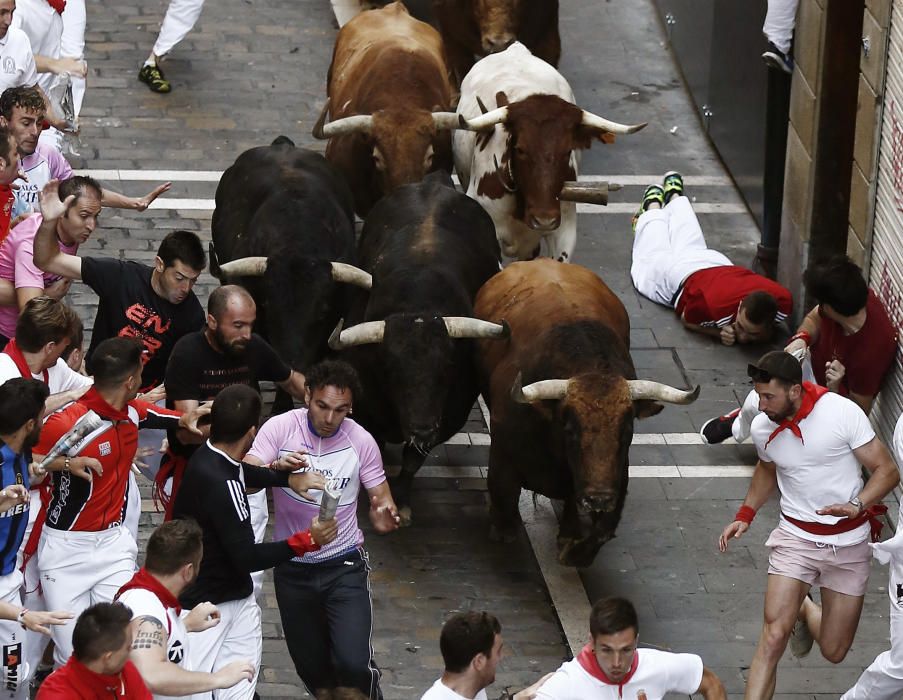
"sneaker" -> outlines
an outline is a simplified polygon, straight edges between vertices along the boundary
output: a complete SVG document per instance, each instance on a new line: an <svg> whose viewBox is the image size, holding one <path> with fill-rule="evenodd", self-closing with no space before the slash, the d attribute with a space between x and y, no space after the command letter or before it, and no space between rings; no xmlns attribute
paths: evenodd
<svg viewBox="0 0 903 700"><path fill-rule="evenodd" d="M737 408L729 413L709 420L703 424L700 430L700 434L706 444L719 444L732 436L732 428L734 421L739 415L741 409Z"/></svg>
<svg viewBox="0 0 903 700"><path fill-rule="evenodd" d="M663 207L664 205L664 190L657 184L651 184L646 189L641 204L632 220L632 227L635 232L638 219L644 212L648 210L650 204L656 202Z"/></svg>
<svg viewBox="0 0 903 700"><path fill-rule="evenodd" d="M684 195L684 185L682 175L676 171L669 171L664 175L663 184L664 200L665 204L669 203L673 197Z"/></svg>
<svg viewBox="0 0 903 700"><path fill-rule="evenodd" d="M762 55L762 59L769 67L781 70L788 74L793 74L794 62L792 56L785 54L778 49L773 43L769 42L768 49Z"/></svg>
<svg viewBox="0 0 903 700"><path fill-rule="evenodd" d="M139 72L139 80L147 85L151 91L159 93L168 93L172 90L170 83L165 77L159 66L147 64L143 66Z"/></svg>
<svg viewBox="0 0 903 700"><path fill-rule="evenodd" d="M790 652L794 658L803 658L809 654L814 643L814 639L810 630L804 620L798 619L793 627L789 641ZM811 595L807 595L808 600L812 600Z"/></svg>

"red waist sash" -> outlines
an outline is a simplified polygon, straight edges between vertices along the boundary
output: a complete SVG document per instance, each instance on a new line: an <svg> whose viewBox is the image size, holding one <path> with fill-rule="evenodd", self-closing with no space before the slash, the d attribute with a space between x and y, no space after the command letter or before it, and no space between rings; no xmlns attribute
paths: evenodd
<svg viewBox="0 0 903 700"><path fill-rule="evenodd" d="M790 523L806 532L816 535L835 535L849 532L856 529L868 521L871 531L870 535L873 542L879 542L884 523L878 518L887 513L887 507L880 504L868 507L858 516L854 518L845 518L831 524L798 520L782 512L782 516Z"/></svg>

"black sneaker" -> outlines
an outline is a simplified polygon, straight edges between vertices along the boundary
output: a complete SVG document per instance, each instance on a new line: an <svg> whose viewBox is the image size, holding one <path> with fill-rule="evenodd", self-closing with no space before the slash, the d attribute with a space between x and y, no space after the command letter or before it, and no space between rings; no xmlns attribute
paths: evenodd
<svg viewBox="0 0 903 700"><path fill-rule="evenodd" d="M664 175L663 184L664 200L665 204L669 203L674 196L684 196L684 185L682 175L676 171L669 171Z"/></svg>
<svg viewBox="0 0 903 700"><path fill-rule="evenodd" d="M700 433L704 441L708 444L719 444L727 439L732 437L732 425L742 409L738 408L725 415L710 419L701 426Z"/></svg>
<svg viewBox="0 0 903 700"><path fill-rule="evenodd" d="M781 70L788 74L793 74L794 62L792 56L785 54L778 49L773 43L769 42L768 49L762 55L762 59L769 67Z"/></svg>
<svg viewBox="0 0 903 700"><path fill-rule="evenodd" d="M651 184L646 189L641 203L632 220L632 225L634 232L636 229L637 222L642 213L647 211L651 203L656 202L663 207L665 202L664 199L664 191L660 185L656 184Z"/></svg>
<svg viewBox="0 0 903 700"><path fill-rule="evenodd" d="M148 85L149 89L154 92L161 93L169 93L171 90L170 82L166 79L161 69L156 65L145 64L141 69L138 77L140 81Z"/></svg>

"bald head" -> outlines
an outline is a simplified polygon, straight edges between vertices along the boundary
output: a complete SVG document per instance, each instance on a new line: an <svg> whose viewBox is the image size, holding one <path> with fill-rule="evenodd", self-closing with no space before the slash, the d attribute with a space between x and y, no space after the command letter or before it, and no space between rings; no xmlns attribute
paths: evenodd
<svg viewBox="0 0 903 700"><path fill-rule="evenodd" d="M250 294L242 287L235 285L225 285L214 290L208 300L207 337L213 347L226 355L238 358L243 356L249 342L256 317L256 305Z"/></svg>
<svg viewBox="0 0 903 700"><path fill-rule="evenodd" d="M208 304L208 314L218 320L222 320L223 315L228 308L233 308L240 307L253 309L256 316L256 304L248 291L244 288L238 285L224 285L213 290L209 297Z"/></svg>

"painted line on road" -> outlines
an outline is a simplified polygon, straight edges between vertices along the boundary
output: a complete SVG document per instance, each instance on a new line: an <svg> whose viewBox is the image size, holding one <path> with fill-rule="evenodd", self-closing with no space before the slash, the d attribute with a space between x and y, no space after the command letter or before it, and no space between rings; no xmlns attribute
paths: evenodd
<svg viewBox="0 0 903 700"><path fill-rule="evenodd" d="M162 181L183 182L219 182L224 171L206 170L140 170L118 169L85 169L74 171L80 175L87 175L99 180L116 181L158 182ZM643 186L661 181L662 175L632 175L626 174L594 175L578 175L578 182L613 182L626 186ZM733 183L728 176L704 176L684 175L684 181L687 186L706 186L733 187ZM453 175L453 180L458 183L457 175Z"/></svg>
<svg viewBox="0 0 903 700"><path fill-rule="evenodd" d="M160 210L211 211L215 209L215 200L204 198L172 198L160 197L151 204L150 209ZM576 212L584 214L615 214L619 215L636 213L637 207L636 203L613 203L606 206L578 203ZM746 214L748 210L745 205L730 203L694 203L693 207L696 214Z"/></svg>
<svg viewBox="0 0 903 700"><path fill-rule="evenodd" d="M634 433L632 445L636 446L649 445L679 446L696 445L705 445L703 438L697 433ZM445 444L450 445L463 445L486 446L491 445L491 436L487 433L461 432L451 437ZM480 396L481 410L485 422L487 420L488 410L484 410L485 406ZM736 441L731 438L720 444L729 445L736 445Z"/></svg>
<svg viewBox="0 0 903 700"><path fill-rule="evenodd" d="M747 465L641 465L631 464L629 468L629 477L634 479L643 478L706 478L749 478L752 474L755 467ZM415 478L462 479L486 479L488 475L488 466L450 465L423 465L417 473ZM388 476L395 476L400 472L401 464L386 464L385 468Z"/></svg>

